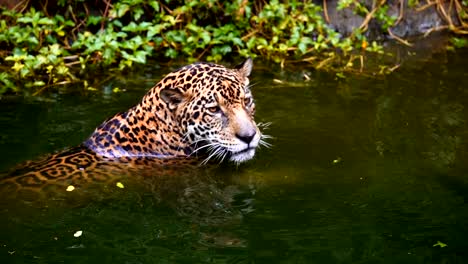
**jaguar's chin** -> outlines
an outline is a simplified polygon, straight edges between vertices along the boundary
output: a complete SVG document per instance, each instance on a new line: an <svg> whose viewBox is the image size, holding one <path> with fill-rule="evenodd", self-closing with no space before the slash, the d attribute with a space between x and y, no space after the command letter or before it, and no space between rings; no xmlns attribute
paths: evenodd
<svg viewBox="0 0 468 264"><path fill-rule="evenodd" d="M249 148L247 148L241 151L231 153L230 160L236 163L241 163L249 160L253 158L255 154L255 148L251 147Z"/></svg>

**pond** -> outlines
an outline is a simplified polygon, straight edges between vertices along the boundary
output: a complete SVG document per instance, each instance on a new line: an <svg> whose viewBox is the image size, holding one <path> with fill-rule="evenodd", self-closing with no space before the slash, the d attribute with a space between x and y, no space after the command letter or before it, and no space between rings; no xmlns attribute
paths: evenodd
<svg viewBox="0 0 468 264"><path fill-rule="evenodd" d="M260 149L255 159L240 166L224 164L207 175L188 180L175 178L165 189L110 188L99 198L67 203L47 200L40 205L19 201L0 202L0 263L468 263L468 122L468 90L467 51L457 53L437 54L427 60L407 65L385 77L349 76L346 80L331 74L298 67L285 70L265 64L255 65L251 80L257 104L257 122L272 122L266 133L274 137L269 141L274 147ZM37 98L4 97L0 102L0 172L23 161L79 144L106 118L135 104L162 75L173 69L169 67L155 68L107 79L95 91L48 94ZM116 87L126 91L118 93L111 92Z"/></svg>

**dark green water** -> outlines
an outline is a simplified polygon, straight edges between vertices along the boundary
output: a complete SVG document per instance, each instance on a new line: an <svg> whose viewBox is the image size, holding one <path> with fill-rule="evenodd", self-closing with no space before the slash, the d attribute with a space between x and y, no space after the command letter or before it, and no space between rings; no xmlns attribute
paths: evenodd
<svg viewBox="0 0 468 264"><path fill-rule="evenodd" d="M351 77L345 80L335 78L332 74L316 73L306 69L283 71L258 64L252 75L253 90L257 103L257 121L273 123L265 133L275 136L272 149L260 149L255 160L239 167L225 165L208 177L186 182L163 196L154 193L129 189L77 205L48 206L37 208L24 203L12 204L1 203L0 263L468 263L468 109L468 89L467 53L436 55L429 60L405 67L385 78ZM140 72L105 82L98 92L47 95L40 100L5 97L0 102L0 170L4 170L19 162L80 143L105 118L134 104L168 68L152 71ZM111 93L114 87L128 89L123 93ZM79 230L84 232L77 239L72 235ZM434 246L440 240L446 247ZM312 78L304 82L304 73Z"/></svg>

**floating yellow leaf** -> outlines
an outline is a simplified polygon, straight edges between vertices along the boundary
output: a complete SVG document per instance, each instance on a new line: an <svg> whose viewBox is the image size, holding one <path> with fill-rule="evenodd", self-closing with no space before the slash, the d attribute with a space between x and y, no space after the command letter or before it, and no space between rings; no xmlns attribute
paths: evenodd
<svg viewBox="0 0 468 264"><path fill-rule="evenodd" d="M124 186L121 182L117 182L116 185L116 186L120 188L124 188Z"/></svg>
<svg viewBox="0 0 468 264"><path fill-rule="evenodd" d="M70 185L69 185L66 190L66 191L70 192L74 190L76 188L74 186Z"/></svg>

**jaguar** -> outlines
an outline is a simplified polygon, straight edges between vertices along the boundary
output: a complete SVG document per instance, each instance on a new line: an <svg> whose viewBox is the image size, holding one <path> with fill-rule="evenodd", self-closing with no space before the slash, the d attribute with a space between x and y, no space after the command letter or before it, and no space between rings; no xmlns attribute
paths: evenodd
<svg viewBox="0 0 468 264"><path fill-rule="evenodd" d="M249 58L234 68L229 68L217 64L201 62L188 65L168 74L146 93L140 102L126 111L117 114L103 122L81 145L46 157L40 160L29 161L11 171L0 180L0 186L7 190L1 192L26 191L35 191L47 188L61 188L71 185L77 187L93 182L105 182L120 180L116 175L154 175L155 170L160 175L169 175L175 171L188 170L194 166L202 165L217 158L220 162L226 159L238 164L251 160L259 146L270 146L265 140L269 137L260 131L262 124L257 124L254 119L255 107L249 79L252 69L252 60Z"/></svg>

